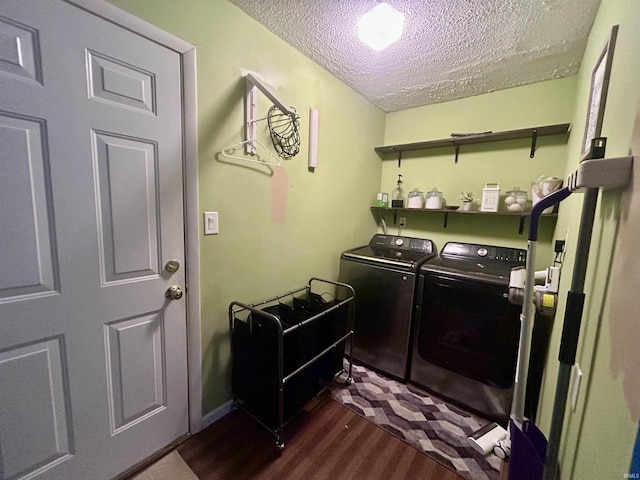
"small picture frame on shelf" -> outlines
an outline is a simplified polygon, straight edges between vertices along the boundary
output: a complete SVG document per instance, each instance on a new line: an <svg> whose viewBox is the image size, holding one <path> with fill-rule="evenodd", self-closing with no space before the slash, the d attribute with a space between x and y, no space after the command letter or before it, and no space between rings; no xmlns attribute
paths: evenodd
<svg viewBox="0 0 640 480"><path fill-rule="evenodd" d="M618 24L612 27L608 40L599 57L592 72L590 92L587 113L585 129L582 143L580 159L583 161L589 157L592 139L599 137L601 133L609 81L610 77L614 50L617 36Z"/></svg>

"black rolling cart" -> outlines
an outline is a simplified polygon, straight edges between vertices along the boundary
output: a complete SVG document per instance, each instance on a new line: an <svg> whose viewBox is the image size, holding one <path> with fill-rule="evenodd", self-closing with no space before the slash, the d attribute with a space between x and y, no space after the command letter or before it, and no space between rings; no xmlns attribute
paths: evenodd
<svg viewBox="0 0 640 480"><path fill-rule="evenodd" d="M303 408L306 403L328 386L343 369L343 358L346 352L349 365L347 384L352 383L352 340L354 325L354 290L349 284L314 278L310 279L308 285L254 304L246 304L235 301L229 305L229 320L231 343L233 408L242 408L276 436L276 448L279 452L284 448L283 425Z"/></svg>

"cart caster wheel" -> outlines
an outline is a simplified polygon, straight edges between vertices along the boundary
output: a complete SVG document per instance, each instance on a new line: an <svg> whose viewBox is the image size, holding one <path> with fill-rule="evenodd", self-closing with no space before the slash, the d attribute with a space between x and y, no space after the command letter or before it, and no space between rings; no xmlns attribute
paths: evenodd
<svg viewBox="0 0 640 480"><path fill-rule="evenodd" d="M284 450L285 446L284 442L282 441L276 441L275 445L276 451L277 453L281 453Z"/></svg>
<svg viewBox="0 0 640 480"><path fill-rule="evenodd" d="M352 377L348 377L345 381L345 384L348 386L352 384L353 383L353 379Z"/></svg>

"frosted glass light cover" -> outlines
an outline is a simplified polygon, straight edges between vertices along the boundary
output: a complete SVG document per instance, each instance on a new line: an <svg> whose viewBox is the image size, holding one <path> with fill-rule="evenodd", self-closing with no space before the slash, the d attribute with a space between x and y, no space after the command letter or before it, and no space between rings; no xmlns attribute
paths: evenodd
<svg viewBox="0 0 640 480"><path fill-rule="evenodd" d="M367 45L377 51L381 51L398 40L402 34L404 26L404 15L386 3L383 2L378 4L364 15L358 22L358 34L360 39Z"/></svg>

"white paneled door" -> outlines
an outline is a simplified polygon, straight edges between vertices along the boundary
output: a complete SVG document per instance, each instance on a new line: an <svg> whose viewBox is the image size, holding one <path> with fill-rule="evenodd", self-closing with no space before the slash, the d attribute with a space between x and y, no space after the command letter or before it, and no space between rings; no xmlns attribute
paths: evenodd
<svg viewBox="0 0 640 480"><path fill-rule="evenodd" d="M185 288L180 55L61 0L1 0L0 5L0 479L111 479L188 432L188 413L185 299L166 298L165 293L173 284ZM180 263L178 271L166 267L170 259Z"/></svg>

